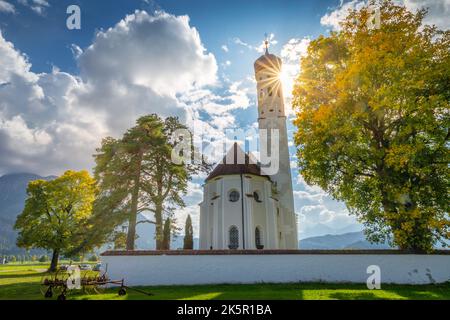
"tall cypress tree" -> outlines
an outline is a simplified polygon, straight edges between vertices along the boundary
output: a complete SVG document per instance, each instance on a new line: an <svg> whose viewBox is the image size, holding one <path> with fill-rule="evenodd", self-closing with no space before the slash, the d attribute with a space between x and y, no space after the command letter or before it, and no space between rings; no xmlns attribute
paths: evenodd
<svg viewBox="0 0 450 320"><path fill-rule="evenodd" d="M185 227L184 247L182 247L186 250L192 250L193 248L193 230L191 217L189 214L186 220Z"/></svg>

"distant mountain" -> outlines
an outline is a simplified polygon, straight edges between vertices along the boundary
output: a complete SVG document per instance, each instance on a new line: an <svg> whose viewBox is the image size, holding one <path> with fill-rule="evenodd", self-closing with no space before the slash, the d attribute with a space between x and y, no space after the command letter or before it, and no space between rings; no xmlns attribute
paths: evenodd
<svg viewBox="0 0 450 320"><path fill-rule="evenodd" d="M23 210L26 197L26 191L29 181L42 179L49 180L56 178L54 176L44 177L30 173L18 173L16 174L11 174L0 176L0 254L15 254L24 253L25 251L16 247L15 245L17 234L13 229L17 217Z"/></svg>
<svg viewBox="0 0 450 320"><path fill-rule="evenodd" d="M300 239L304 239L314 237L329 235L339 235L349 233L361 232L364 228L359 224L351 224L344 227L339 228L321 223L316 223L301 231L303 232L300 235Z"/></svg>
<svg viewBox="0 0 450 320"><path fill-rule="evenodd" d="M366 240L360 240L346 246L345 249L363 249L361 250L368 249L373 249L371 250L378 249L393 249L387 243L381 244L373 244Z"/></svg>
<svg viewBox="0 0 450 320"><path fill-rule="evenodd" d="M340 234L351 233L362 232L363 230L363 226L359 224L351 224L342 228L336 229L336 230L333 234L339 235Z"/></svg>
<svg viewBox="0 0 450 320"><path fill-rule="evenodd" d="M334 249L338 250L339 249L390 249L389 245L385 244L372 244L366 240L364 233L362 232L355 232L347 233L336 235L329 235L314 237L303 239L299 241L299 248L302 249L333 250Z"/></svg>
<svg viewBox="0 0 450 320"><path fill-rule="evenodd" d="M17 233L13 228L17 217L23 210L26 198L26 190L29 182L40 179L47 180L51 180L57 178L54 176L43 177L36 174L28 173L19 173L15 174L8 174L0 177L0 255L21 254L25 254L25 250L18 248L16 244ZM137 233L139 237L136 243L137 249L146 250L150 250L155 249L155 241L154 236L156 227L152 224L139 224L137 228ZM173 239L171 245L171 249L178 249L183 247L183 236L178 236ZM41 254L46 251L41 250L33 250L31 254ZM194 248L198 248L198 239L194 239Z"/></svg>
<svg viewBox="0 0 450 320"><path fill-rule="evenodd" d="M337 231L331 227L321 223L317 223L312 226L309 227L300 234L301 238L308 238L315 237L319 235L335 234L339 234L339 232L335 232Z"/></svg>

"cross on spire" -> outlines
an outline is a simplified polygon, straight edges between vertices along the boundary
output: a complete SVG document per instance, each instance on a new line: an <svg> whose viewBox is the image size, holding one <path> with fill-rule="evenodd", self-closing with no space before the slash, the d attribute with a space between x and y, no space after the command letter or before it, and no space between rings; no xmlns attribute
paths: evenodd
<svg viewBox="0 0 450 320"><path fill-rule="evenodd" d="M265 54L269 54L268 50L269 46L270 43L268 34L266 32L265 35L265 39L264 43L265 49Z"/></svg>

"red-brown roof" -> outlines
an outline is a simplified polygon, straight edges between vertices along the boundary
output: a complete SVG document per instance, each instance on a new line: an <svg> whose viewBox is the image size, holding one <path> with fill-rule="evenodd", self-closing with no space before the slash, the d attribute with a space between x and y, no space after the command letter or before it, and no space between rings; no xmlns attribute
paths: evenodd
<svg viewBox="0 0 450 320"><path fill-rule="evenodd" d="M253 159L239 147L237 143L235 143L228 153L223 159L221 163L219 163L206 179L206 183L207 182L217 177L225 175L246 174L250 174L265 177L271 179L266 175L262 175L260 167L254 159ZM243 162L245 163L238 163ZM244 159L244 161L241 160Z"/></svg>
<svg viewBox="0 0 450 320"><path fill-rule="evenodd" d="M382 250L374 249L376 250L353 250L349 249L341 250L290 250L283 249L281 250L164 250L158 251L154 250L118 251L107 251L102 253L101 256L160 256L164 255L171 256L177 256L194 255L198 256L205 255L414 255L417 253L392 249ZM450 255L450 250L437 250L430 253L429 255Z"/></svg>

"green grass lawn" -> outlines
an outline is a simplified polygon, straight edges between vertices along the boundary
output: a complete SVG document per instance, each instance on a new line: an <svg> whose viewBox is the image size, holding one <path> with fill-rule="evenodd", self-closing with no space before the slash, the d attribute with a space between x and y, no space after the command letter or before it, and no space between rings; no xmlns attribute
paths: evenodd
<svg viewBox="0 0 450 320"><path fill-rule="evenodd" d="M153 293L153 297L129 290L127 295L122 297L118 296L117 289L110 289L98 295L87 295L82 292L74 292L69 294L68 299L87 300L103 300L107 299L116 300L141 300L145 299L162 300L192 300L227 299L231 300L274 299L318 300L327 299L358 299L362 300L383 299L413 299L417 300L440 299L450 300L450 283L438 285L412 286L400 285L382 285L382 290L368 290L365 285L349 284L299 283L301 284L265 284L243 285L213 285L191 286L172 286L142 287L138 289ZM0 300L15 299L27 300L32 299L44 299L40 291L40 282L47 266L43 264L32 264L30 265L14 265L0 266Z"/></svg>

